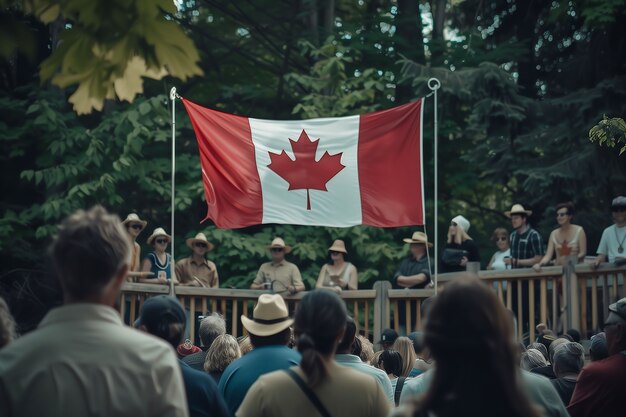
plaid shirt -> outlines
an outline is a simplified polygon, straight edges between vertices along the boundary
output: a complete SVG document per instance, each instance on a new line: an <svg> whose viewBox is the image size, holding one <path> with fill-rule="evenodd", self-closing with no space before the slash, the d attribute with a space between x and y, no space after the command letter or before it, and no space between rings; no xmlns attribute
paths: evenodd
<svg viewBox="0 0 626 417"><path fill-rule="evenodd" d="M529 227L528 227L527 231L522 234L517 233L517 231L513 231L510 236L510 249L511 257L515 259L527 259L532 258L538 255L543 256L545 252L541 236L537 231ZM513 265L513 268L528 268L531 266L525 266Z"/></svg>

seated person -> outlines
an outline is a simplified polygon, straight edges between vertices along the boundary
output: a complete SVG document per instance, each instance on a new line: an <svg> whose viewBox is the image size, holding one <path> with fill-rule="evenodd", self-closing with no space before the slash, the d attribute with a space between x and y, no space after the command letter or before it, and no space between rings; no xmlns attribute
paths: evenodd
<svg viewBox="0 0 626 417"><path fill-rule="evenodd" d="M347 253L345 246L344 241L340 240L335 240L332 246L328 249L329 253L329 261L321 269L316 284L316 288L321 288L325 287L337 292L344 290L354 290L358 289L358 285L357 270L355 266L345 260Z"/></svg>

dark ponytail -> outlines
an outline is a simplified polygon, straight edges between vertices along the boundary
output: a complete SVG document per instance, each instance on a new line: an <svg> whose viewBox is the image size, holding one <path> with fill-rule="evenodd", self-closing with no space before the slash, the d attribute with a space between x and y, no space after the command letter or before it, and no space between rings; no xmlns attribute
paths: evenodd
<svg viewBox="0 0 626 417"><path fill-rule="evenodd" d="M344 302L336 293L322 289L317 289L306 294L299 304L295 317L294 332L297 336L297 347L302 356L300 365L307 377L310 386L314 387L322 382L328 375L324 360L326 356L333 355L338 338L345 331L347 312Z"/></svg>

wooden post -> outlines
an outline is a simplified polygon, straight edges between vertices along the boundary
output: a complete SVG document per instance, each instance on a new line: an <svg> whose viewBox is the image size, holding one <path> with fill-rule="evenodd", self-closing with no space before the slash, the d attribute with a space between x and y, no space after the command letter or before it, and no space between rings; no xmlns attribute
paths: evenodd
<svg viewBox="0 0 626 417"><path fill-rule="evenodd" d="M382 330L389 327L390 323L389 310L389 300L386 292L391 288L391 283L387 281L376 281L373 288L376 292L376 296L374 302L374 330L373 328L374 343L377 343L380 339L382 334Z"/></svg>

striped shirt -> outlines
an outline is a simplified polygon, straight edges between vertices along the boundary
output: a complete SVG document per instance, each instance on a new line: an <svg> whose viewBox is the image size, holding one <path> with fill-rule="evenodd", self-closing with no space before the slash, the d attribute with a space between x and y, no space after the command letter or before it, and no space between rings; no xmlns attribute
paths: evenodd
<svg viewBox="0 0 626 417"><path fill-rule="evenodd" d="M510 256L515 259L528 259L537 256L543 256L545 252L541 236L537 231L529 227L523 234L519 234L517 231L513 231L510 236ZM513 265L513 268L529 268L530 266Z"/></svg>

